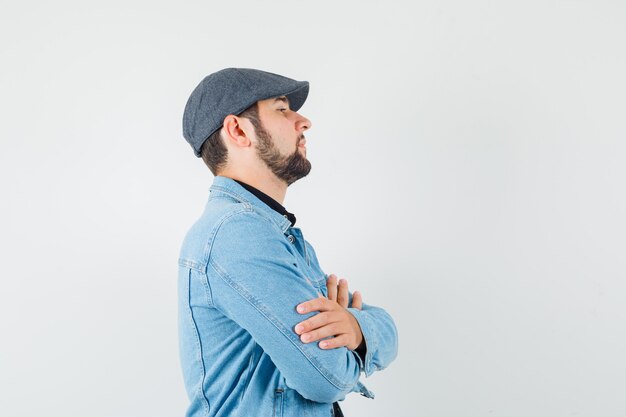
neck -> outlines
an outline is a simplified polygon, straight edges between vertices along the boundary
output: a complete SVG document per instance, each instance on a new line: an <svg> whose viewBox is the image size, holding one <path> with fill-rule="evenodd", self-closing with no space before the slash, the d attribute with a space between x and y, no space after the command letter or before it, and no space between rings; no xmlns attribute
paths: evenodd
<svg viewBox="0 0 626 417"><path fill-rule="evenodd" d="M287 184L273 175L270 177L255 176L227 173L220 173L219 175L243 182L256 188L271 197L283 206L287 188Z"/></svg>

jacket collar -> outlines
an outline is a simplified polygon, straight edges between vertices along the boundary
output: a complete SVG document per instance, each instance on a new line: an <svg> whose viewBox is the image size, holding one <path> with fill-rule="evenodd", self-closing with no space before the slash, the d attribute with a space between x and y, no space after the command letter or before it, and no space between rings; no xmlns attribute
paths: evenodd
<svg viewBox="0 0 626 417"><path fill-rule="evenodd" d="M257 210L262 212L265 216L269 218L285 233L291 225L291 221L284 215L282 215L275 210L271 208L265 203L252 193L246 189L234 180L230 178L222 176L215 176L214 180L210 188L212 190L223 192L244 203L254 206Z"/></svg>
<svg viewBox="0 0 626 417"><path fill-rule="evenodd" d="M294 226L296 221L296 218L294 214L287 211L284 206L270 196L266 194L260 190L248 184L241 181L235 179L235 181L262 201L268 206L280 214L287 217L291 221L291 225Z"/></svg>

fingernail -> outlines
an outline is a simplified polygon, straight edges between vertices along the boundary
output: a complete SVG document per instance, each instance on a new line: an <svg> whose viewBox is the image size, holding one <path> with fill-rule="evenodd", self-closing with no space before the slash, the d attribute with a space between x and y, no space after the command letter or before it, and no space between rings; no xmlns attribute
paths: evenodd
<svg viewBox="0 0 626 417"><path fill-rule="evenodd" d="M304 342L308 342L310 340L310 336L308 335L303 335L301 338L302 341Z"/></svg>
<svg viewBox="0 0 626 417"><path fill-rule="evenodd" d="M295 329L298 334L303 331L304 327L303 325L299 324L295 327Z"/></svg>
<svg viewBox="0 0 626 417"><path fill-rule="evenodd" d="M305 312L305 310L304 306L300 305L298 306L297 307L297 311L301 313Z"/></svg>
<svg viewBox="0 0 626 417"><path fill-rule="evenodd" d="M323 341L321 342L320 343L320 347L324 348L327 347L328 343L329 342Z"/></svg>

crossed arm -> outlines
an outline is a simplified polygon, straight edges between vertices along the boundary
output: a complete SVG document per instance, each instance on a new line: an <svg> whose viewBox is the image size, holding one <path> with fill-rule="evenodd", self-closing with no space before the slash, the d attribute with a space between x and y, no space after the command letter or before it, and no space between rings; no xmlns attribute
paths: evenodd
<svg viewBox="0 0 626 417"><path fill-rule="evenodd" d="M246 210L228 217L217 233L226 235L229 239L215 239L209 260L210 271L207 275L214 305L253 336L255 341L271 359L284 378L287 386L297 391L304 397L313 401L329 403L339 400L357 387L361 371L368 375L387 366L397 356L397 332L392 318L381 308L364 304L359 293L352 294L352 305L348 306L349 295L346 282L333 283L336 277L328 276L328 298L320 296L296 262L289 242L275 238L275 227L255 213ZM350 348L357 348L364 339L367 345L367 353L361 356ZM232 252L245 253L244 257L233 257ZM297 311L297 306L303 306L305 311ZM322 347L316 341L329 343ZM304 342L305 336L309 336L308 342Z"/></svg>

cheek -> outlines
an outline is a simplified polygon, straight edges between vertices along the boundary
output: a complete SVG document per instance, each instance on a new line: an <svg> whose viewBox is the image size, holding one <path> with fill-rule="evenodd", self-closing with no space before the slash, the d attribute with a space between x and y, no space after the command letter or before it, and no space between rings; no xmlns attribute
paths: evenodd
<svg viewBox="0 0 626 417"><path fill-rule="evenodd" d="M288 128L283 128L279 130L278 129L276 137L280 138L278 145L283 151L288 151L293 152L294 148L296 148L299 142L298 138L298 134L292 129Z"/></svg>

